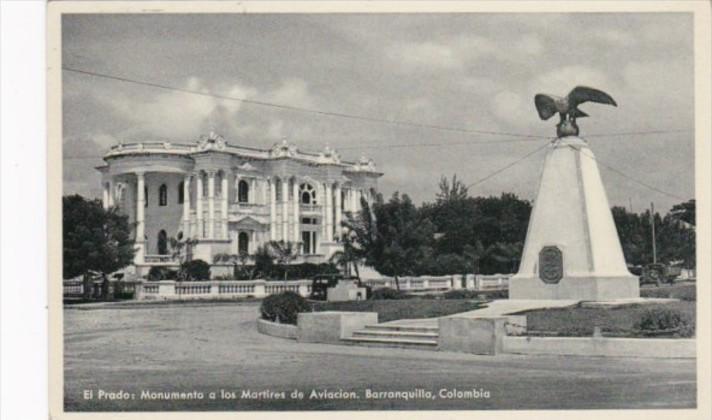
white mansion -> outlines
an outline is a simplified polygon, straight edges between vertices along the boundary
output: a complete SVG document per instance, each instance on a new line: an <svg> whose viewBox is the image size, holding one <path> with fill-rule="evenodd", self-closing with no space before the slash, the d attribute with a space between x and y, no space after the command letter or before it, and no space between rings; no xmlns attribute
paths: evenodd
<svg viewBox="0 0 712 420"><path fill-rule="evenodd" d="M227 144L221 136L212 133L193 144L162 143L158 142L114 145L104 157L105 165L97 168L102 175L104 207L117 206L135 225L135 234L138 251L134 260L137 270L144 273L150 266L174 263L169 246L169 238L190 237L197 240L192 256L213 263L216 254L254 253L257 247L273 240L299 243L299 257L296 262L324 262L341 247L338 241L345 213L359 210L361 196L371 203L375 195L377 180L382 174L376 171L373 161L362 157L358 162L343 162L337 153L327 147L322 153L303 152L285 141L265 150Z"/></svg>

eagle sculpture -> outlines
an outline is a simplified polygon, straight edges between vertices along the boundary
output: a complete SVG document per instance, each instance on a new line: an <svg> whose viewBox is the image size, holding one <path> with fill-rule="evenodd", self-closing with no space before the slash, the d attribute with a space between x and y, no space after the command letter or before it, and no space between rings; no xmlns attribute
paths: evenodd
<svg viewBox="0 0 712 420"><path fill-rule="evenodd" d="M576 118L586 117L589 115L578 109L579 105L586 102L593 102L617 106L615 100L608 94L604 92L593 88L582 86L577 86L565 97L561 97L545 94L539 94L535 95L534 101L539 115L542 120L547 120L558 112L560 117L560 121L557 125L557 137L576 136L579 134L579 129L576 123Z"/></svg>

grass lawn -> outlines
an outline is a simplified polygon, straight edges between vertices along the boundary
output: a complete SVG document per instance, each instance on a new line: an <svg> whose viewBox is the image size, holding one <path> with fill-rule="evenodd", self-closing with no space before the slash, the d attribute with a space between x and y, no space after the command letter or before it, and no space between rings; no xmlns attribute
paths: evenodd
<svg viewBox="0 0 712 420"><path fill-rule="evenodd" d="M634 326L645 311L658 307L663 307L678 311L689 317L694 331L696 311L696 289L694 283L671 284L660 287L652 286L641 287L640 292L641 297L650 298L669 298L680 299L679 303L675 302L655 304L634 304L608 308L584 308L579 305L568 308L546 309L530 311L521 313L527 316L527 332L532 335L559 336L591 336L595 326L601 327L603 336L641 336Z"/></svg>
<svg viewBox="0 0 712 420"><path fill-rule="evenodd" d="M574 307L537 310L521 313L527 315L527 329L530 335L563 336L591 336L595 326L601 327L603 336L641 336L636 331L635 325L645 311L657 307L665 307L679 311L687 315L694 326L696 305L694 301L680 301L661 304L634 304L608 308L585 308L578 305Z"/></svg>
<svg viewBox="0 0 712 420"><path fill-rule="evenodd" d="M671 298L689 301L696 301L696 288L695 283L685 282L687 283L682 283L670 285L666 285L659 287L648 285L641 287L640 292L640 297L653 298Z"/></svg>
<svg viewBox="0 0 712 420"><path fill-rule="evenodd" d="M482 306L484 302L469 300L443 300L411 298L412 299L388 300L375 300L340 302L318 302L312 303L313 311L344 311L367 312L377 312L379 322L383 322L402 319L430 318L449 315L476 309Z"/></svg>

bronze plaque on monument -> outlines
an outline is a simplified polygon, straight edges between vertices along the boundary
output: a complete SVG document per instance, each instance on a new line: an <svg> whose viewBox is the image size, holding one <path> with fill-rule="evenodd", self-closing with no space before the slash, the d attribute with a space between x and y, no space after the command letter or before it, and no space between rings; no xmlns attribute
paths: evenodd
<svg viewBox="0 0 712 420"><path fill-rule="evenodd" d="M539 276L544 283L553 284L559 283L563 276L563 259L562 254L558 247L554 246L544 246L539 253Z"/></svg>

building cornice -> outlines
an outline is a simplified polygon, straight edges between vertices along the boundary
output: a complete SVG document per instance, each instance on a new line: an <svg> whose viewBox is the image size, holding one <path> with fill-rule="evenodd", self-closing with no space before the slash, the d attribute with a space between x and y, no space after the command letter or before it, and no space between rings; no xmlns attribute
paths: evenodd
<svg viewBox="0 0 712 420"><path fill-rule="evenodd" d="M149 142L121 143L110 148L103 158L108 164L111 158L137 156L153 156L162 155L181 156L191 159L196 156L212 153L225 154L251 160L275 161L284 160L293 160L316 166L333 166L340 167L351 173L360 173L380 177L382 173L376 171L373 161L364 157L357 162L343 161L335 150L327 147L320 153L306 152L301 151L294 145L289 143L285 140L275 144L269 150L229 144L220 136L212 133L208 136L203 136L195 143Z"/></svg>

